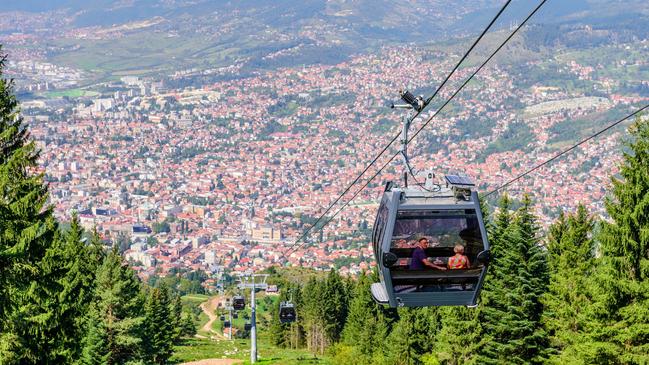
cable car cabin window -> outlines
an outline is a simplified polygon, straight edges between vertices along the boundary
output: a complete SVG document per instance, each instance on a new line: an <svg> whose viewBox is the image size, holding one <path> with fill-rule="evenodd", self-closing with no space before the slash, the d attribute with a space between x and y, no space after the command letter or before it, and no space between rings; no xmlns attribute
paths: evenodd
<svg viewBox="0 0 649 365"><path fill-rule="evenodd" d="M390 251L398 257L397 263L390 268L395 293L422 291L440 291L475 290L483 267L476 259L478 254L485 249L483 239L475 210L454 210L452 211L401 211L397 213Z"/></svg>
<svg viewBox="0 0 649 365"><path fill-rule="evenodd" d="M389 210L387 205L385 201L383 201L379 209L375 223L373 232L373 236L374 252L379 252L378 248L380 248L382 240L385 230L388 218ZM377 262L379 259L377 256Z"/></svg>

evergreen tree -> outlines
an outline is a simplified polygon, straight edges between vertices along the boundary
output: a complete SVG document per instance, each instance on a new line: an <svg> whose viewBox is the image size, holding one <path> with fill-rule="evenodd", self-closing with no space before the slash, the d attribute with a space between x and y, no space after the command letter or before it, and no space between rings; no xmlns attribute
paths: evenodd
<svg viewBox="0 0 649 365"><path fill-rule="evenodd" d="M598 239L600 243L599 256L596 260L597 267L591 291L594 302L589 308L590 318L585 332L588 342L574 348L584 363L617 364L649 364L649 188L649 122L638 118L630 128L631 140L626 143L629 151L625 152L620 171L621 180L613 178L612 196L606 199L606 209L612 221L604 221Z"/></svg>
<svg viewBox="0 0 649 365"><path fill-rule="evenodd" d="M280 322L279 316L280 305L281 301L286 300L286 294L283 290L279 299L275 305L271 307L270 312L270 320L269 333L272 344L275 346L283 348L290 347L289 331L290 327L288 324L284 324Z"/></svg>
<svg viewBox="0 0 649 365"><path fill-rule="evenodd" d="M306 284L302 293L302 300L304 310L299 313L303 314L302 320L306 336L306 343L309 350L315 353L323 354L325 349L329 344L325 332L324 323L326 319L323 315L323 309L325 298L325 283L317 280L312 276Z"/></svg>
<svg viewBox="0 0 649 365"><path fill-rule="evenodd" d="M197 333L196 328L196 326L192 317L191 313L185 312L182 313L180 324L181 326L181 336L184 337L192 337Z"/></svg>
<svg viewBox="0 0 649 365"><path fill-rule="evenodd" d="M550 227L547 241L548 259L548 265L550 273L550 281L548 291L543 298L544 308L543 321L550 337L550 347L554 350L549 356L549 362L559 364L579 362L571 348L584 339L581 333L587 322L584 309L588 307L589 303L587 280L593 274L594 254L594 243L591 235L594 223L583 206L579 206L576 214L565 217L562 213L555 223Z"/></svg>
<svg viewBox="0 0 649 365"><path fill-rule="evenodd" d="M476 363L476 358L479 346L481 342L481 326L478 320L478 310L474 308L453 307L440 309L441 327L439 333L436 337L436 341L433 352L433 356L439 363L451 365L472 364Z"/></svg>
<svg viewBox="0 0 649 365"><path fill-rule="evenodd" d="M88 252L88 256L87 259L94 268L95 266L95 272L97 271L104 261L106 254L102 240L95 226L92 232L90 242L87 248Z"/></svg>
<svg viewBox="0 0 649 365"><path fill-rule="evenodd" d="M331 270L324 285L322 308L323 323L328 343L333 343L339 340L347 317L348 309L348 295L346 286L342 279L336 270Z"/></svg>
<svg viewBox="0 0 649 365"><path fill-rule="evenodd" d="M173 352L173 343L175 334L174 321L171 315L171 306L168 289L163 284L161 287L150 289L148 293L144 309L144 335L142 336L144 357L149 363L163 364L167 361Z"/></svg>
<svg viewBox="0 0 649 365"><path fill-rule="evenodd" d="M480 317L483 328L482 342L477 362L494 364L505 363L522 364L542 362L547 339L545 332L540 323L542 308L540 297L546 291L548 277L545 253L537 241L537 230L536 221L531 211L531 199L526 195L513 221L509 220L507 202L501 203L501 210L497 216L492 243L495 254L491 264L490 275L486 280Z"/></svg>
<svg viewBox="0 0 649 365"><path fill-rule="evenodd" d="M61 354L51 354L60 350L48 337L58 329L57 316L52 304L56 295L56 269L51 275L45 272L52 263L44 261L48 249L52 247L57 229L51 207L47 205L48 193L41 173L35 173L39 154L19 113L18 102L13 94L14 82L1 78L6 58L0 49L0 358L5 363L51 363L59 361Z"/></svg>
<svg viewBox="0 0 649 365"><path fill-rule="evenodd" d="M175 294L171 296L170 307L170 320L172 324L173 329L172 333L173 333L172 339L174 343L178 343L183 335L183 323L182 302L181 298L179 294Z"/></svg>
<svg viewBox="0 0 649 365"><path fill-rule="evenodd" d="M389 363L397 365L406 365L421 364L423 355L432 351L437 329L438 319L434 312L434 309L426 308L403 308L399 310L400 319L394 327L386 342L389 359Z"/></svg>
<svg viewBox="0 0 649 365"><path fill-rule="evenodd" d="M387 329L384 325L384 318L377 304L373 301L370 290L370 280L365 274L361 274L355 286L353 298L349 306L349 311L342 335L343 345L349 348L341 350L350 350L350 357L358 364L373 364L377 362L375 355L384 345L384 340L387 333ZM347 361L343 357L339 362Z"/></svg>
<svg viewBox="0 0 649 365"><path fill-rule="evenodd" d="M58 259L63 266L64 273L59 282L61 289L58 295L57 308L61 319L60 330L66 334L62 338L66 343L65 347L70 349L70 357L68 361L79 358L81 351L81 344L80 340L85 332L85 317L94 296L95 276L98 268L96 262L88 259L90 252L82 240L83 230L80 225L76 212L72 218L70 229L67 233Z"/></svg>
<svg viewBox="0 0 649 365"><path fill-rule="evenodd" d="M87 364L95 364L98 359L105 359L104 363L111 364L119 364L141 358L142 332L143 324L141 286L132 269L126 267L115 246L106 257L98 272L97 276L95 296L89 313L87 330L84 340L82 363Z"/></svg>

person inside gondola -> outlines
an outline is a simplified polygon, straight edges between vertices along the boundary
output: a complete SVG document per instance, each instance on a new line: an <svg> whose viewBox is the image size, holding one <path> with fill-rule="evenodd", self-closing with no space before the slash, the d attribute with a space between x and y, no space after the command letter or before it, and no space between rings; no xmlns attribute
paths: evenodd
<svg viewBox="0 0 649 365"><path fill-rule="evenodd" d="M430 261L426 255L425 250L428 246L428 239L424 237L420 237L418 241L417 245L413 251L409 268L411 270L423 270L427 267L443 271L447 268Z"/></svg>
<svg viewBox="0 0 649 365"><path fill-rule="evenodd" d="M471 267L470 262L468 258L464 253L465 250L463 244L456 244L454 248L455 255L448 259L448 269L452 270L459 269L468 269Z"/></svg>

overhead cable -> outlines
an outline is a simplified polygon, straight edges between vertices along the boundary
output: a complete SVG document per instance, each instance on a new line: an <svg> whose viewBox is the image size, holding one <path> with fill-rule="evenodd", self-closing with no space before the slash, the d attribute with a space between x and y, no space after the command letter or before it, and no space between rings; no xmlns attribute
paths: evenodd
<svg viewBox="0 0 649 365"><path fill-rule="evenodd" d="M523 28L532 17L549 0L542 0L532 11L496 49L445 102L412 136L408 141L409 143L456 97L477 74L509 41L519 30ZM289 249L286 253L293 252L303 246L304 244L297 246L299 242L303 240L307 235L326 215L331 209L356 183L361 177L380 157L400 135L399 133L392 140L370 164L365 169L356 179L316 221ZM398 156L400 152L397 152L354 194L351 199L347 200L325 223L321 225L319 229L322 229L338 215L364 188L368 186L370 182L382 172L392 160ZM501 14L503 9L501 9L497 16ZM489 26L493 24L493 19ZM504 7L510 3L508 2ZM437 94L438 89L434 95Z"/></svg>
<svg viewBox="0 0 649 365"><path fill-rule="evenodd" d="M316 227L317 225L329 212L351 189L391 146L395 141L399 138L400 134L396 134L389 142L379 153L347 187L328 207L319 217L296 241L293 245L297 245L301 241L306 238L310 231ZM465 60L476 46L482 39L505 10L508 7L512 0L505 1L505 3L483 31L454 67L435 91L432 96L425 100L424 106L418 111L413 118L413 121L425 109L450 79Z"/></svg>
<svg viewBox="0 0 649 365"><path fill-rule="evenodd" d="M629 119L649 108L649 103L643 107L624 117L618 120L594 134L587 137L575 144L553 156L553 157L538 164L521 174L501 185L484 195L485 198L507 187L517 181L566 154L578 147L602 134Z"/></svg>

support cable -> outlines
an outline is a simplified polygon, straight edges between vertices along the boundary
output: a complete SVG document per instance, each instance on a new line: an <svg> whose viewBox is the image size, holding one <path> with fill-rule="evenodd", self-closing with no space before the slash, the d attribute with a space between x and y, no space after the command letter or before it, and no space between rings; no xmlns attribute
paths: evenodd
<svg viewBox="0 0 649 365"><path fill-rule="evenodd" d="M477 74L509 41L531 18L548 0L542 0L524 20L471 75L447 100L408 140L409 143L456 97ZM326 215L331 209L356 183L361 177L380 157L401 134L395 136L392 140L370 164L365 169L354 181L316 221L310 228L306 230L303 234L287 251L287 255L302 247L306 242L299 244L307 235ZM397 152L353 195L351 199L347 200L340 209L337 210L319 229L321 230L337 216L365 187L385 169L390 162L401 153ZM414 116L413 120L420 114L419 113ZM498 15L502 13L502 8ZM508 2L504 7L510 3ZM489 26L493 24L493 22Z"/></svg>
<svg viewBox="0 0 649 365"><path fill-rule="evenodd" d="M649 108L649 103L643 107L605 127L596 133L585 138L568 148L562 151L551 158L538 164L521 174L501 185L484 195L485 198L507 187L517 181L566 154L578 147L602 134L629 119Z"/></svg>
<svg viewBox="0 0 649 365"><path fill-rule="evenodd" d="M328 207L312 225L300 236L289 250L290 250L301 241L306 238L310 231L314 229L318 224L331 210L351 189L391 146L395 141L399 138L400 134L396 134L390 141L353 181ZM508 0L501 8L485 29L481 33L464 55L435 91L432 96L425 100L423 107L414 115L413 120L421 114L434 98L446 84L476 46L482 39L505 10L512 1Z"/></svg>

